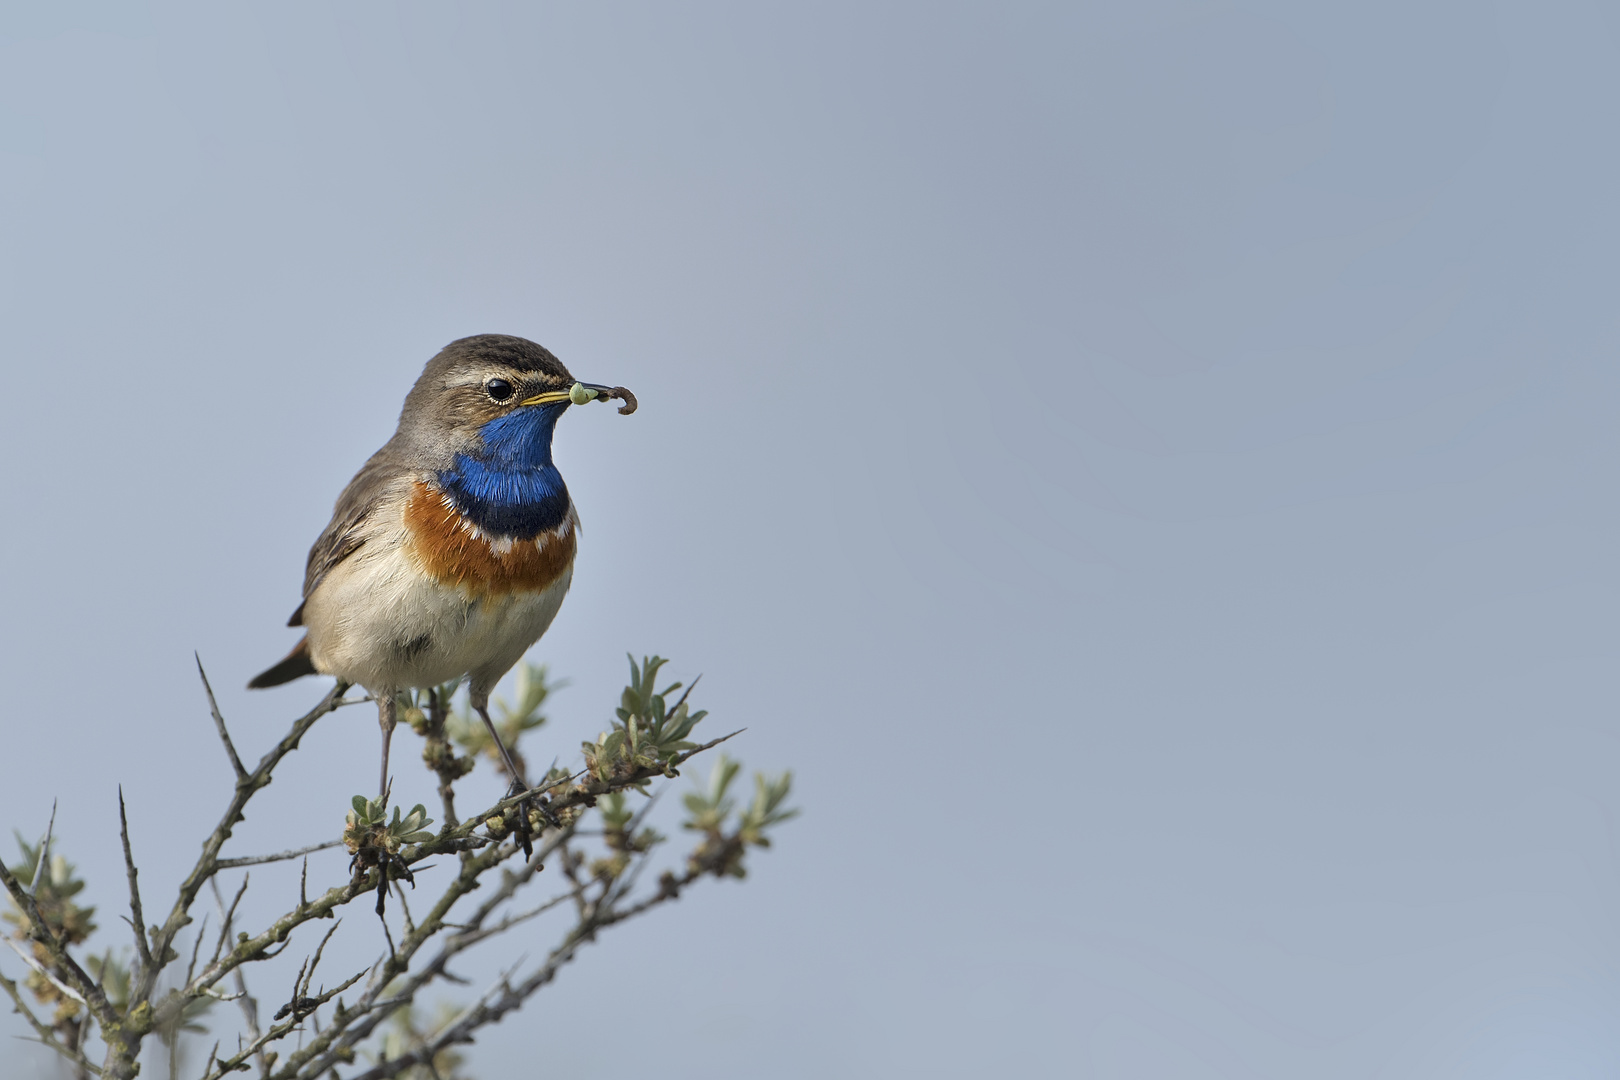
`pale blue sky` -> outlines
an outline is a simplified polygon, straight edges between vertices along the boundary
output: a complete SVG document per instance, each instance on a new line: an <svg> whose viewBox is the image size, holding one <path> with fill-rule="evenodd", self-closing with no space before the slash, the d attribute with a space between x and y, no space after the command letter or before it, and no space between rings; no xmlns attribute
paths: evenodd
<svg viewBox="0 0 1620 1080"><path fill-rule="evenodd" d="M322 692L313 681L257 695L236 688L289 647L304 555L342 484L385 437L421 364L453 337L517 333L551 346L581 378L632 386L643 406L633 419L585 409L561 423L556 454L585 522L574 592L536 655L571 680L531 758L566 750L605 727L629 650L669 654L751 766L796 768L803 811L745 884L719 883L597 946L473 1052L482 1076L556 1075L618 1077L627 1054L671 1077L1069 1076L1113 1080L1599 1077L1620 1069L1620 719L1615 712L1617 485L1620 15L1612 4L1404 3L784 4L6 5L0 19L0 309L6 377L0 591L8 704L0 824L37 835L53 796L68 853L93 870L106 941L119 942L115 790L123 782L148 890L172 888L228 786L190 665L200 649L247 754ZM238 836L242 854L330 836L374 769L376 725L359 709L323 722ZM635 1036L591 1034L634 1003ZM427 774L401 770L407 802L432 794ZM266 874L259 912L289 900Z"/></svg>

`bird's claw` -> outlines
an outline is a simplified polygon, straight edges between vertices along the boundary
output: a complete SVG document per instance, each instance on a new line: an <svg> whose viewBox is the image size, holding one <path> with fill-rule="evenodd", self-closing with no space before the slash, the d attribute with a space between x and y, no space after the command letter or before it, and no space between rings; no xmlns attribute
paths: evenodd
<svg viewBox="0 0 1620 1080"><path fill-rule="evenodd" d="M517 814L517 823L514 829L515 836L524 853L526 862L533 859L532 832L530 828L528 811L532 808L546 825L552 828L560 828L560 823L547 806L535 795L529 794L516 804ZM507 793L506 798L522 795L530 789L520 781L514 781Z"/></svg>

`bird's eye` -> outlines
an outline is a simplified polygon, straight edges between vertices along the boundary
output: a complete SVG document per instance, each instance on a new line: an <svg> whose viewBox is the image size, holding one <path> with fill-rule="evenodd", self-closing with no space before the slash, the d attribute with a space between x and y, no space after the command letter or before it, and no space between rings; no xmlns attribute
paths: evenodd
<svg viewBox="0 0 1620 1080"><path fill-rule="evenodd" d="M515 391L511 383L503 379L495 378L489 380L486 384L486 391L490 398L498 402L504 401L512 397Z"/></svg>

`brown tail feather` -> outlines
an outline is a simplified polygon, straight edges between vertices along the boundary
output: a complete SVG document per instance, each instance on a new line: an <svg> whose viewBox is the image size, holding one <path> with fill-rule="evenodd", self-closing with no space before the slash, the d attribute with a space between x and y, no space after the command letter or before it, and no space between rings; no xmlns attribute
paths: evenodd
<svg viewBox="0 0 1620 1080"><path fill-rule="evenodd" d="M283 660L253 678L246 686L251 689L258 689L276 686L306 675L312 675L318 673L311 660L308 649L308 640L306 635Z"/></svg>

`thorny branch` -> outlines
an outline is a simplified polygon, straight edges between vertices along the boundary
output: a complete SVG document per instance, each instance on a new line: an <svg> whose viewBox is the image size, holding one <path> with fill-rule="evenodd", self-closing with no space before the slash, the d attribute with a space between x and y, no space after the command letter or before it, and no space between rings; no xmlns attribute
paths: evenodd
<svg viewBox="0 0 1620 1080"><path fill-rule="evenodd" d="M382 824L382 806L364 818L376 841L345 838L355 856L356 873L309 899L307 855L338 845L332 840L263 856L220 858L220 852L252 799L314 723L347 703L341 681L248 771L239 757L200 662L198 668L214 723L235 775L231 798L161 925L146 926L122 790L119 794L120 830L137 956L114 1001L108 991L117 970L102 959L93 979L68 951L69 942L36 901L43 860L28 891L2 862L0 876L33 952L6 941L70 1003L83 1003L106 1047L106 1061L96 1067L85 1053L89 1021L53 1026L31 1010L17 984L0 976L0 983L42 1043L70 1061L82 1076L134 1077L145 1035L162 1030L169 1041L211 1000L239 1002L249 1037L223 1058L216 1043L201 1076L214 1080L257 1063L260 1076L275 1080L335 1077L362 1054L385 1020L409 1015L419 993L435 982L465 983L449 966L470 950L571 902L575 921L539 966L519 979L520 960L480 997L426 1035L414 1034L406 1052L380 1056L360 1077L380 1080L422 1065L426 1075L440 1076L441 1055L522 1005L603 930L666 904L703 876L743 876L743 853L749 844L766 845L762 830L793 815L781 805L790 781L759 778L755 804L727 824L734 802L725 792L738 767L722 755L707 795L688 795L689 827L702 835L680 874L666 869L654 890L636 898L637 884L663 837L644 825L653 800L631 814L624 793L678 773L678 767L738 733L697 744L686 735L704 713L688 713L685 693L670 708L665 700L680 684L655 694L652 680L663 661L655 656L633 669L614 730L585 747L585 768L575 773L554 769L539 783L461 821L455 814L453 783L472 768L473 758L456 756L447 729L449 694L429 691L425 703L425 762L438 779L444 821L437 833L421 831L419 810ZM295 930L371 893L382 897L447 853L456 855L437 896L417 921L404 906L403 936L374 964L330 989L315 987L316 970L340 923L333 924L298 968L288 999L265 1029L244 977L248 965L273 959L290 947ZM297 904L254 933L236 932L238 910L249 886L245 875L228 906L218 884L221 871L305 857ZM173 946L205 885L214 892L221 918L212 953L199 969L207 920L199 927L181 983L159 994L159 976L178 957ZM520 911L510 906L555 858L566 887ZM533 859L518 858L520 823L539 841ZM607 848L593 863L577 848L587 837ZM601 829L577 828L593 807L603 815ZM481 888L480 902L457 915L457 905ZM339 996L366 979L353 1006ZM235 984L231 995L216 988L229 975ZM365 843L389 845L370 856ZM295 1048L277 1047L297 1033Z"/></svg>
<svg viewBox="0 0 1620 1080"><path fill-rule="evenodd" d="M204 670L199 654L194 654L200 678L208 701L210 712L218 733L232 765L236 778L240 781L246 778L248 774L230 738L226 724Z"/></svg>
<svg viewBox="0 0 1620 1080"><path fill-rule="evenodd" d="M137 880L138 871L133 858L129 837L127 814L121 784L119 790L119 808L120 834L129 890L130 920L140 964L139 971L153 967L153 958L146 939L146 929Z"/></svg>
<svg viewBox="0 0 1620 1080"><path fill-rule="evenodd" d="M214 950L212 962L217 960L234 927L235 912L247 890L248 876L244 874L243 880L230 906L226 906L216 877L210 879L210 885L221 920L219 940ZM256 1041L262 1035L258 1018L258 1003L248 990L243 972L238 968L233 974L238 1004L250 1037ZM193 960L188 969L185 982L189 986L194 984L196 954L194 950ZM268 1064L260 1054L259 1062L261 1075L268 1072ZM203 938L203 932L200 928L196 939L199 946Z"/></svg>
<svg viewBox="0 0 1620 1080"><path fill-rule="evenodd" d="M625 909L613 908L614 893L610 885L604 887L606 894L587 907L587 912L550 953L545 963L515 986L505 977L498 986L500 996L485 995L432 1038L416 1049L404 1055L382 1062L350 1080L387 1080L416 1065L429 1064L440 1053L452 1045L472 1042L474 1031L501 1019L554 979L561 968L575 957L580 947L593 941L598 931L635 917L678 897L680 890L705 874L717 872L713 865L690 866L683 875L666 879L659 892Z"/></svg>

